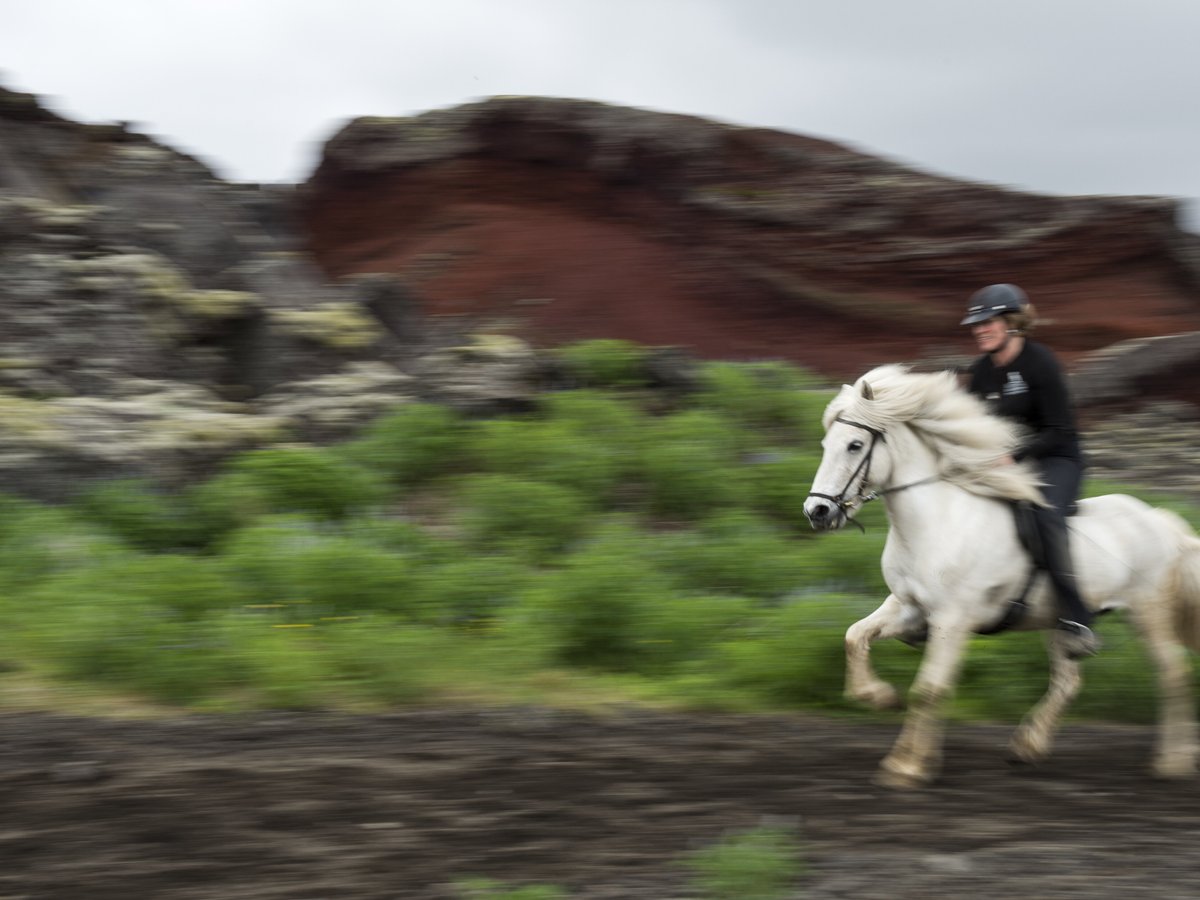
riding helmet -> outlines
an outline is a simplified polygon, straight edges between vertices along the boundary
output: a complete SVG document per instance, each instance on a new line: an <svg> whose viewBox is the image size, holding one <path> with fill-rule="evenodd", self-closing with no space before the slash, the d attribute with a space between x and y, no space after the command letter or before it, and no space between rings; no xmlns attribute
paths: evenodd
<svg viewBox="0 0 1200 900"><path fill-rule="evenodd" d="M960 323L962 325L972 325L998 316L1022 311L1029 301L1026 295L1018 286L1011 284L993 284L976 291L969 299L966 315Z"/></svg>

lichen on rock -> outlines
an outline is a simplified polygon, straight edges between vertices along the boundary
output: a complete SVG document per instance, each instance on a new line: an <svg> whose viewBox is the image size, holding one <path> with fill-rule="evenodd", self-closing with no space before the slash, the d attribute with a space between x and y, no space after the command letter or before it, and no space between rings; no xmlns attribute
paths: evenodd
<svg viewBox="0 0 1200 900"><path fill-rule="evenodd" d="M340 350L368 349L384 336L384 330L358 305L350 302L330 301L311 309L295 310L270 310L269 317L271 322L283 332Z"/></svg>

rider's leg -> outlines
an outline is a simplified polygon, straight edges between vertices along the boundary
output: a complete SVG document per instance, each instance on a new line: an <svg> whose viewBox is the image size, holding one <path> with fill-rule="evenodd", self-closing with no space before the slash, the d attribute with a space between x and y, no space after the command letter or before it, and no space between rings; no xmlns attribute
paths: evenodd
<svg viewBox="0 0 1200 900"><path fill-rule="evenodd" d="M1082 471L1078 463L1070 459L1050 458L1039 461L1039 472L1044 483L1043 492L1050 506L1036 509L1035 515L1048 573L1058 602L1059 614L1058 626L1068 654L1073 657L1092 655L1099 649L1100 643L1090 629L1094 616L1084 603L1079 593L1075 571L1070 551L1069 534L1065 513L1077 497Z"/></svg>

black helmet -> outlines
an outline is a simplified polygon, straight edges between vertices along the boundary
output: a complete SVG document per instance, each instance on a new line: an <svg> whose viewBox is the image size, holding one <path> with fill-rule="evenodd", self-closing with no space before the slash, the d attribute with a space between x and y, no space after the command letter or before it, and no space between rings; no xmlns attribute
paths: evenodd
<svg viewBox="0 0 1200 900"><path fill-rule="evenodd" d="M969 300L967 312L960 325L972 325L1004 314L1021 312L1029 302L1027 296L1018 286L1011 284L994 284L983 288L974 293Z"/></svg>

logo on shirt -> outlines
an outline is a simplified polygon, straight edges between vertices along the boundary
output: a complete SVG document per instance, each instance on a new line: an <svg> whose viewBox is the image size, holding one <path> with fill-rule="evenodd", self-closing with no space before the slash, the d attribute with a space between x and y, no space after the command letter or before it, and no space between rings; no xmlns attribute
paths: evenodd
<svg viewBox="0 0 1200 900"><path fill-rule="evenodd" d="M1007 373L1007 379L1002 388L1002 392L1004 396L1013 396L1021 394L1028 393L1029 387L1024 381L1020 372L1011 371Z"/></svg>

